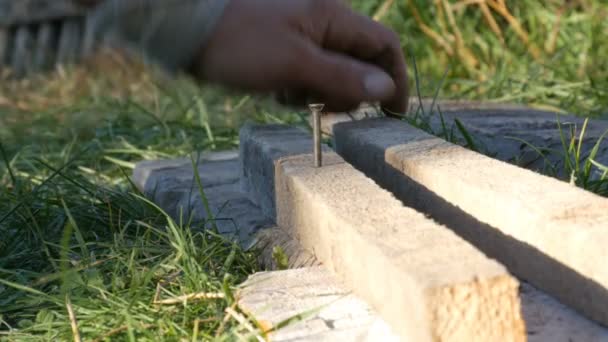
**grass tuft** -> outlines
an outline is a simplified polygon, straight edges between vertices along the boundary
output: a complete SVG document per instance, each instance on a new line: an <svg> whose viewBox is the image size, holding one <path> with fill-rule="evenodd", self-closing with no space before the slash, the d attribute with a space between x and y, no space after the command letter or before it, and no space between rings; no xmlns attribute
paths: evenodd
<svg viewBox="0 0 608 342"><path fill-rule="evenodd" d="M127 59L114 61L129 74L118 75L107 70L116 69L102 58L101 65L89 64L37 78L38 85L26 80L2 84L2 98L13 101L0 107L0 136L2 161L0 165L0 339L17 340L141 340L232 340L250 333L249 318L234 307L237 295L236 286L258 269L256 256L215 232L213 218L204 222L175 221L141 195L128 178L130 171L136 161L192 155L203 151L231 149L238 146L238 127L245 118L236 115L237 111L251 113L254 120L265 121L263 111L273 107L238 94L228 96L220 89L206 88L204 92L188 79L167 80L146 71ZM64 87L78 90L73 93L63 90L56 82L57 77L65 82ZM299 121L297 115L277 115L286 121ZM227 308L233 308L232 315L225 316ZM199 182L198 192L205 193Z"/></svg>

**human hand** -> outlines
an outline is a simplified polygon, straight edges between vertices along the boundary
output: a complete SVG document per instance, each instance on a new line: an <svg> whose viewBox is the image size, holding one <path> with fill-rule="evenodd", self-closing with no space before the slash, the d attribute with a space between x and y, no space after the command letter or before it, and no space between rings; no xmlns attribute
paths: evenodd
<svg viewBox="0 0 608 342"><path fill-rule="evenodd" d="M353 109L363 102L381 102L383 109L393 113L405 113L409 93L407 72L404 58L397 35L380 24L351 10L339 0L230 0L220 21L204 45L190 70L201 79L249 91L270 92L279 93L282 101L300 104L312 100L325 103L328 111L345 111Z"/></svg>

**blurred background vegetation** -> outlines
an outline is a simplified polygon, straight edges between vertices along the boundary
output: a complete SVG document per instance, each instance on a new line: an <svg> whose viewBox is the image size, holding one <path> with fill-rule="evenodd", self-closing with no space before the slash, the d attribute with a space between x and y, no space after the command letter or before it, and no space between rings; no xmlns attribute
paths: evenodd
<svg viewBox="0 0 608 342"><path fill-rule="evenodd" d="M445 86L442 90L443 97L475 99L524 103L532 106L563 110L583 115L598 115L607 111L608 101L608 22L608 2L592 0L558 1L548 0L541 1L471 0L452 1L444 0L381 0L353 0L353 6L396 30L402 38L404 50L408 53L410 65L415 57L425 95L432 96L432 91L447 69Z"/></svg>
<svg viewBox="0 0 608 342"><path fill-rule="evenodd" d="M58 67L55 71L15 81L5 69L0 76L0 340L68 340L80 333L85 340L212 338L233 339L244 334L242 325L226 315L225 308L233 306L231 290L256 268L251 254L218 237L204 233L203 227L178 226L137 196L127 177L137 160L182 157L193 152L237 148L239 124L248 119L264 122L303 123L305 113L278 106L268 98L197 84L186 77L171 80L157 70L119 52L105 50L79 65ZM422 97L432 97L439 91L439 99L467 99L518 103L591 117L608 116L608 4L603 0L538 1L530 0L352 0L353 7L398 31L407 56L412 85L418 79ZM224 299L166 307L150 304L161 283L166 297L203 292L224 292ZM74 330L68 307L75 313L77 330Z"/></svg>

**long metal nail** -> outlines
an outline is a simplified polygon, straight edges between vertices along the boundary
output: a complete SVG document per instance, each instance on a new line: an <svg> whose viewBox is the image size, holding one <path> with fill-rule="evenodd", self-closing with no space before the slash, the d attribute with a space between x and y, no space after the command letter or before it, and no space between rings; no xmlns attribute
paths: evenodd
<svg viewBox="0 0 608 342"><path fill-rule="evenodd" d="M313 142L314 140L313 148L313 152L315 164L315 167L321 167L322 165L321 137L321 114L325 104L310 104L309 107L312 113L313 119Z"/></svg>

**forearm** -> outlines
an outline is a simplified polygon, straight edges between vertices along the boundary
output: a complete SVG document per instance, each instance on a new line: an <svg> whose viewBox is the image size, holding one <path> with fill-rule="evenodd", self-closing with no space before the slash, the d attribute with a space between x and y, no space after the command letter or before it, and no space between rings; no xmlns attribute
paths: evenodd
<svg viewBox="0 0 608 342"><path fill-rule="evenodd" d="M188 68L196 58L222 15L226 4L231 0L108 0L95 10L93 22L97 33L103 35L107 35L139 53L170 71L176 71Z"/></svg>

